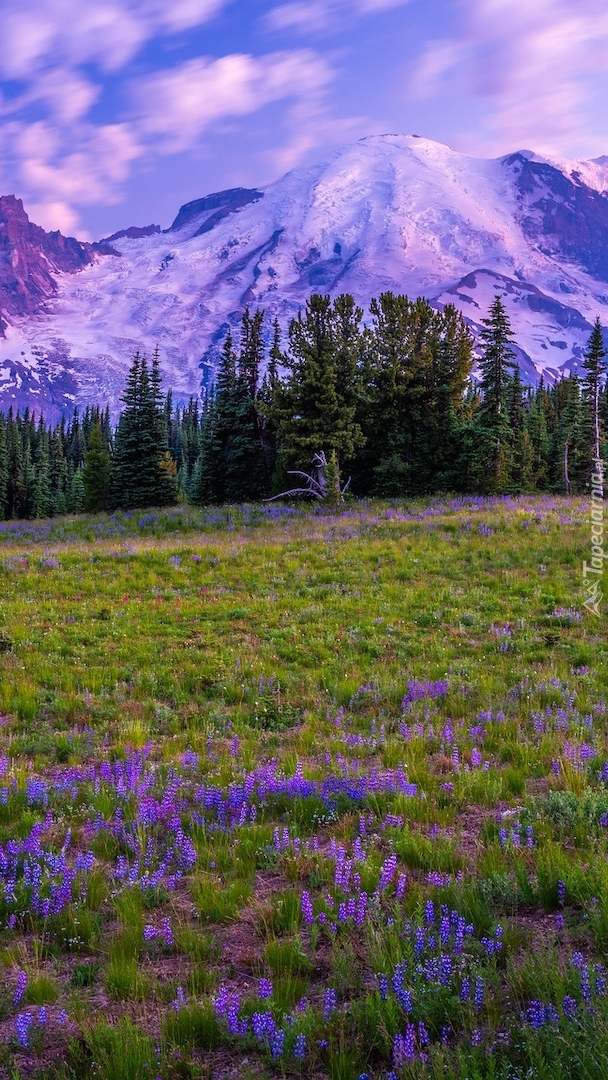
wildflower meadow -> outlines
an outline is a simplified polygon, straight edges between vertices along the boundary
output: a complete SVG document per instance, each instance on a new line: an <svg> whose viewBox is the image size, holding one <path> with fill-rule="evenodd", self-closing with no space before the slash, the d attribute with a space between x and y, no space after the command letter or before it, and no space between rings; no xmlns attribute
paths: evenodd
<svg viewBox="0 0 608 1080"><path fill-rule="evenodd" d="M588 505L579 497L504 497L345 503L336 509L278 504L169 509L0 524L0 1079L5 1080L264 1080L279 1077L307 1080L599 1080L608 1076L608 719L605 617L584 611L581 570L588 546Z"/></svg>

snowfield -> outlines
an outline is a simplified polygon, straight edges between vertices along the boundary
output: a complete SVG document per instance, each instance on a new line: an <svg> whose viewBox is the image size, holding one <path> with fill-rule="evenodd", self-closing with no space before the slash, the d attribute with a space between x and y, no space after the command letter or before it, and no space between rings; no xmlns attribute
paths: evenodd
<svg viewBox="0 0 608 1080"><path fill-rule="evenodd" d="M417 136L386 135L366 138L344 148L320 165L294 170L260 191L218 193L212 209L181 208L177 227L137 239L121 238L111 242L116 255L98 255L95 263L73 274L57 274L58 292L37 315L15 318L0 343L0 407L40 403L49 415L77 403L108 401L116 413L127 367L136 348L150 354L158 344L164 374L178 401L210 383L226 329L237 326L244 306L266 309L269 323L276 315L285 328L312 292L352 293L364 309L370 298L388 290L456 305L477 329L497 291L503 296L520 348L521 373L529 381L578 369L596 315L608 324L608 224L608 157L592 162L550 162L527 151L492 160L474 159Z"/></svg>

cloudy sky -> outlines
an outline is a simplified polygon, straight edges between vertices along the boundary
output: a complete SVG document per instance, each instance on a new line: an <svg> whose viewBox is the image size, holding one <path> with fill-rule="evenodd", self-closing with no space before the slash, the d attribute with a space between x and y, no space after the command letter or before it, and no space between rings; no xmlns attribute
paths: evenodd
<svg viewBox="0 0 608 1080"><path fill-rule="evenodd" d="M170 224L180 204L221 188L266 184L291 168L320 160L337 147L367 134L388 132L418 133L474 155L492 156L523 147L558 157L593 157L608 153L608 6L605 0L207 0L0 0L0 193L20 195L33 221L92 240L131 224Z"/></svg>

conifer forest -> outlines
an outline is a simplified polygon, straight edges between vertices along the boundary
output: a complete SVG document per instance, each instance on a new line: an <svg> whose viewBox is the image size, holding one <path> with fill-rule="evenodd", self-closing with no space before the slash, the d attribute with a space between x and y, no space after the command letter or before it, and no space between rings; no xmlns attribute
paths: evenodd
<svg viewBox="0 0 608 1080"><path fill-rule="evenodd" d="M263 310L244 312L238 333L226 332L215 380L203 399L176 406L162 385L159 357L134 356L122 396L123 410L115 426L107 409L91 405L51 426L33 412L0 414L0 513L3 518L45 518L63 514L191 503L199 506L269 499L298 487L298 475L309 474L315 454L323 454L339 491L347 487L355 497L412 497L444 492L494 495L541 492L575 494L588 490L596 438L608 418L608 393L603 382L605 348L599 319L589 339L582 378L573 373L550 385L524 386L516 363L512 332L500 296L493 302L476 347L462 316L449 304L438 312L425 300L385 293L371 302L366 315L348 293L334 298L313 294L283 338L277 322L267 327Z"/></svg>

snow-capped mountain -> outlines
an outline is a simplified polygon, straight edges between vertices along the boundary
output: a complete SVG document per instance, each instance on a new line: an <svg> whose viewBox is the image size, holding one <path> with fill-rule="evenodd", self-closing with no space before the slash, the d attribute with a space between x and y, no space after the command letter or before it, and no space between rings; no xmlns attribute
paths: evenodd
<svg viewBox="0 0 608 1080"><path fill-rule="evenodd" d="M77 403L109 401L116 412L127 368L137 347L149 355L158 343L165 375L177 398L185 398L210 381L226 329L239 323L244 306L261 307L286 326L312 292L352 293L362 306L386 289L457 305L475 330L497 292L503 297L518 341L521 371L529 381L578 369L596 315L608 324L608 157L586 162L552 162L525 151L489 160L469 157L417 136L387 135L361 139L314 167L294 170L264 189L230 189L184 205L167 231L155 226L126 229L92 246L31 226L17 199L0 200L0 407L31 405L53 415Z"/></svg>

